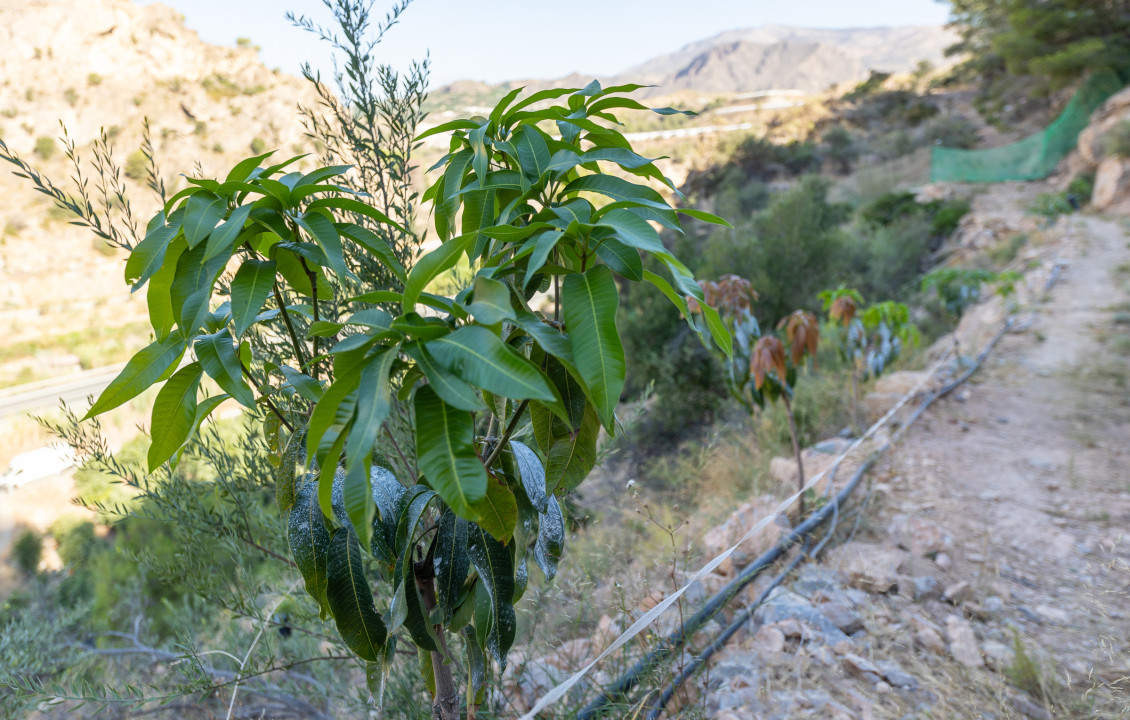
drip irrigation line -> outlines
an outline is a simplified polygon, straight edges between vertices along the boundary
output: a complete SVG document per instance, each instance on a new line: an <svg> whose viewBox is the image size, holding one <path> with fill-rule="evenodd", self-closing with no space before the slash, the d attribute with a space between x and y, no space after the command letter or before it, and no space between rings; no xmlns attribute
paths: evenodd
<svg viewBox="0 0 1130 720"><path fill-rule="evenodd" d="M666 639L664 643L636 663L611 686L578 713L577 720L591 720L616 697L623 697L639 684L646 672L676 651L743 589L778 560L793 545L807 536L830 518L837 517L840 505L845 503L863 478L879 459L934 402L948 394L965 382L978 370L1001 339L1014 326L1014 319L1010 317L968 368L954 380L929 394L883 445L873 451L857 470L844 488L827 504L794 529L791 533L745 568L738 576L708 600L701 609ZM679 687L710 659L749 619L773 590L783 582L803 558L818 555L832 535L834 526L811 554L799 553L788 565L762 592L754 603L739 613L733 622L726 628L672 680L656 700L645 720L656 720Z"/></svg>

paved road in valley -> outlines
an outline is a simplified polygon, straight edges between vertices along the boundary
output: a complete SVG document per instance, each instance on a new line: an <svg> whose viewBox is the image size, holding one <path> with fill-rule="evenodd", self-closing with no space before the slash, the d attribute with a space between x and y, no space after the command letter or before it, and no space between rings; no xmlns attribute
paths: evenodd
<svg viewBox="0 0 1130 720"><path fill-rule="evenodd" d="M31 411L48 409L57 405L61 399L70 405L80 405L85 410L84 402L89 395L97 396L120 372L124 364L112 365L59 377L0 390L0 419Z"/></svg>

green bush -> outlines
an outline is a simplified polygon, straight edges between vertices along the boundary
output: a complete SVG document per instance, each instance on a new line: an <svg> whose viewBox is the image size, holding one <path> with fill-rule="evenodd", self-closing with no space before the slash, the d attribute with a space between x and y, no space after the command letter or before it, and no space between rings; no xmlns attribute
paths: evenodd
<svg viewBox="0 0 1130 720"><path fill-rule="evenodd" d="M256 137L250 142L250 149L253 155L258 155L265 152L267 144L262 138Z"/></svg>
<svg viewBox="0 0 1130 720"><path fill-rule="evenodd" d="M1107 133L1103 139L1103 151L1106 155L1122 157L1130 157L1130 120L1123 120L1116 125Z"/></svg>
<svg viewBox="0 0 1130 720"><path fill-rule="evenodd" d="M90 86L96 86L100 85L103 81L103 77L96 73L90 73L87 77L87 84Z"/></svg>
<svg viewBox="0 0 1130 720"><path fill-rule="evenodd" d="M621 306L617 321L630 371L626 379L624 395L629 398L640 396L651 386L654 393L651 404L635 433L634 441L642 447L688 434L696 427L712 419L726 402L727 392L720 379L722 370L715 359L690 332L670 303L657 292L650 292L641 286L633 285L628 291L628 298Z"/></svg>
<svg viewBox="0 0 1130 720"><path fill-rule="evenodd" d="M19 534L12 547L11 554L13 562L20 571L28 576L37 574L42 554L42 539L35 531L28 529Z"/></svg>
<svg viewBox="0 0 1130 720"><path fill-rule="evenodd" d="M41 136L36 139L33 150L34 154L43 160L49 160L57 153L58 147L55 139L49 136Z"/></svg>
<svg viewBox="0 0 1130 720"><path fill-rule="evenodd" d="M141 150L135 150L127 156L124 169L124 174L129 178L139 180L146 177L148 170L148 159Z"/></svg>
<svg viewBox="0 0 1130 720"><path fill-rule="evenodd" d="M1075 195L1081 205L1089 204L1092 196L1095 177L1095 173L1089 172L1087 173L1082 173L1073 178L1067 189L1067 193Z"/></svg>
<svg viewBox="0 0 1130 720"><path fill-rule="evenodd" d="M850 215L849 207L827 201L829 180L809 175L794 187L774 197L767 208L736 228L716 231L703 247L698 275L706 279L714 279L726 274L735 274L750 279L760 298L754 309L757 317L767 323L775 323L794 309L815 307L817 292L834 283L844 240L837 228Z"/></svg>
<svg viewBox="0 0 1130 720"><path fill-rule="evenodd" d="M96 542L93 523L74 516L65 516L54 522L50 529L50 533L56 540L59 557L65 567L75 567L85 563L94 551Z"/></svg>
<svg viewBox="0 0 1130 720"><path fill-rule="evenodd" d="M1053 224L1059 216L1072 213L1074 209L1068 200L1065 193L1040 193L1028 209L1029 213L1042 217L1047 224Z"/></svg>
<svg viewBox="0 0 1130 720"><path fill-rule="evenodd" d="M64 92L64 98L69 105L73 107L77 106L80 98L78 92L73 88L67 88Z"/></svg>
<svg viewBox="0 0 1130 720"><path fill-rule="evenodd" d="M968 149L975 147L979 141L979 137L976 126L970 120L958 115L940 115L927 123L924 129L924 138L929 144L942 147Z"/></svg>

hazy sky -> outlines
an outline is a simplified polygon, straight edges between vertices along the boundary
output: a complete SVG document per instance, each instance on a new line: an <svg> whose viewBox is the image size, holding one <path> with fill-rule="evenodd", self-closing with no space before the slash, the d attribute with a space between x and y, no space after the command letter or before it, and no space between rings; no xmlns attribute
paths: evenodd
<svg viewBox="0 0 1130 720"><path fill-rule="evenodd" d="M399 67L431 50L433 87L458 79L475 79L493 82L526 77L556 77L575 71L587 74L614 74L649 58L725 30L769 24L832 28L945 23L949 4L935 0L563 0L416 0L378 49L378 59ZM326 72L330 67L327 49L313 37L289 24L284 15L287 9L326 22L331 18L320 0L162 0L185 15L187 24L209 42L231 46L238 37L247 37L261 47L264 64L295 74L304 60ZM393 0L377 0L374 7L382 16Z"/></svg>

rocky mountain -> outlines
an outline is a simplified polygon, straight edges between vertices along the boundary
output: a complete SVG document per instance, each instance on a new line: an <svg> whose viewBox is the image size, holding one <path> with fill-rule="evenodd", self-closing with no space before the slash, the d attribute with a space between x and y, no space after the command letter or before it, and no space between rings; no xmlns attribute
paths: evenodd
<svg viewBox="0 0 1130 720"><path fill-rule="evenodd" d="M610 83L643 83L656 86L642 92L655 96L686 90L718 94L790 89L818 93L838 84L864 80L871 70L890 72L909 72L923 59L937 66L945 62L944 49L958 40L956 35L945 28L934 26L913 26L845 29L818 29L769 25L729 31L687 45L674 52L657 56L614 76L601 79ZM521 85L536 88L583 84L592 78L573 74L559 79L509 82L506 87ZM455 83L439 90L438 95L466 96L469 90L468 83ZM479 87L479 96L488 97L488 87Z"/></svg>
<svg viewBox="0 0 1130 720"><path fill-rule="evenodd" d="M92 143L104 129L123 168L135 216L142 227L158 203L143 183L143 159L137 151L145 118L149 121L160 167L170 193L185 185L183 177L198 161L206 173L218 173L253 153L274 149L286 155L313 151L298 118L297 103L313 104L313 92L305 80L263 67L253 47L223 48L204 43L176 12L159 4L140 6L125 0L0 0L0 139L61 186L73 174L60 137L62 122L80 154L89 162ZM75 226L27 181L16 177L0 167L0 329L6 340L0 356L0 386L122 360L125 348L135 347L146 338L144 292L130 297L121 278L124 256ZM95 190L91 166L82 168Z"/></svg>

